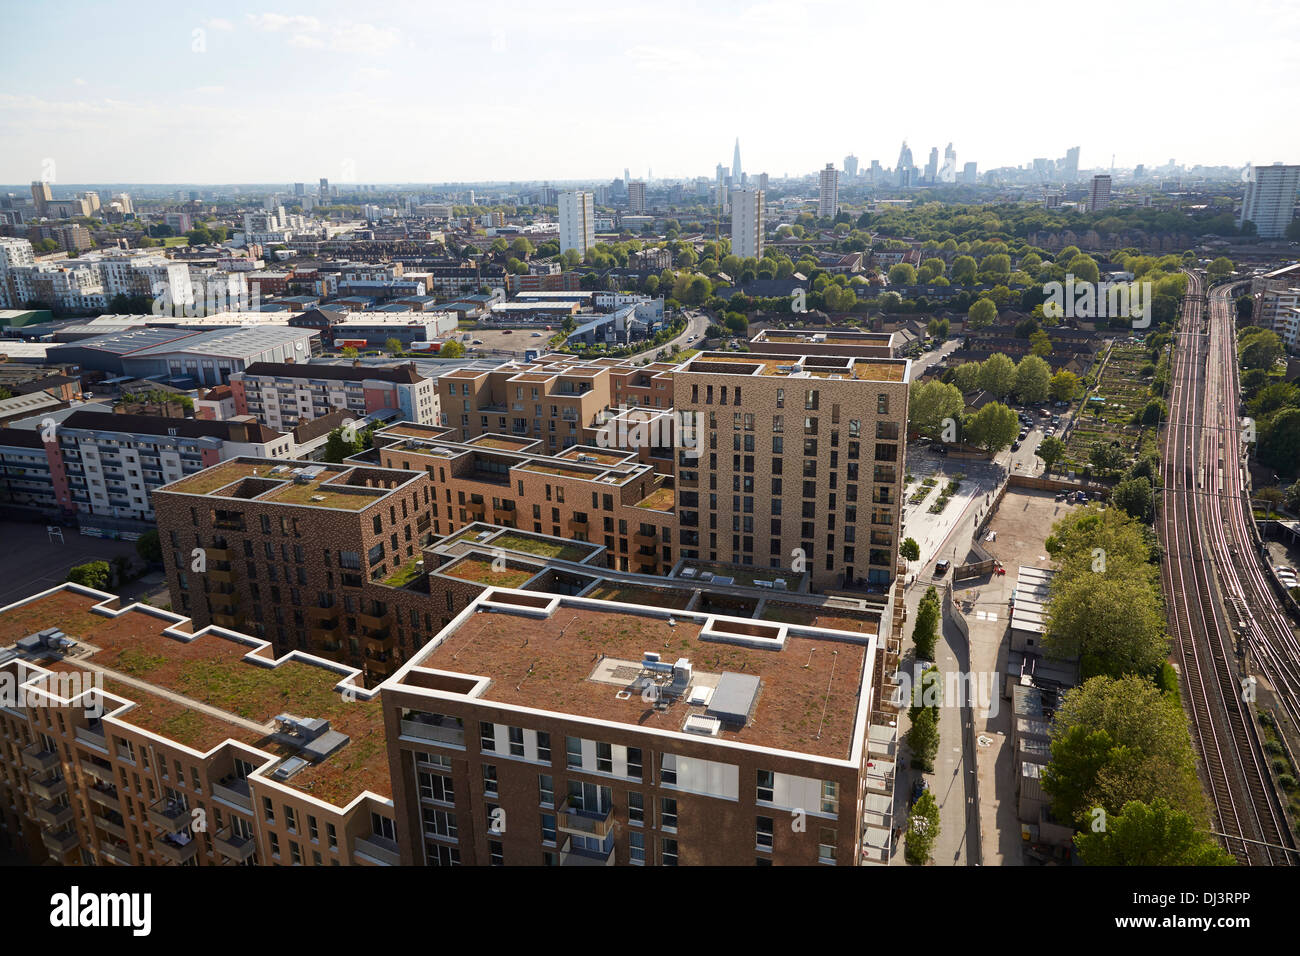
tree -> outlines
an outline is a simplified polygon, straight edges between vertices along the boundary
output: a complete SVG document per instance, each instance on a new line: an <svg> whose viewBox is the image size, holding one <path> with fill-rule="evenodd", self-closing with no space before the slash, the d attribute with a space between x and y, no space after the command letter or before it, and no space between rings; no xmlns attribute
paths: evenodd
<svg viewBox="0 0 1300 956"><path fill-rule="evenodd" d="M905 538L900 547L899 555L909 562L919 560L920 556L920 550L918 542L914 538L910 537Z"/></svg>
<svg viewBox="0 0 1300 956"><path fill-rule="evenodd" d="M1136 799L1125 803L1119 815L1106 821L1106 829L1095 832L1086 831L1075 835L1075 843L1083 864L1091 866L1233 866L1236 860L1212 839L1199 832L1192 816L1170 806L1166 800L1158 797L1149 805Z"/></svg>
<svg viewBox="0 0 1300 956"><path fill-rule="evenodd" d="M1207 268L1207 272L1210 278L1221 278L1230 275L1235 269L1234 263L1226 257L1218 257L1211 262Z"/></svg>
<svg viewBox="0 0 1300 956"><path fill-rule="evenodd" d="M1244 368L1269 370L1285 353L1280 339L1274 331L1261 329L1240 340L1238 346L1240 362Z"/></svg>
<svg viewBox="0 0 1300 956"><path fill-rule="evenodd" d="M954 368L952 383L964 394L976 390L979 386L979 380L982 362L965 362Z"/></svg>
<svg viewBox="0 0 1300 956"><path fill-rule="evenodd" d="M987 327L993 323L997 316L997 306L991 299L979 298L968 308L968 322L971 328L978 329Z"/></svg>
<svg viewBox="0 0 1300 956"><path fill-rule="evenodd" d="M724 324L727 329L737 335L744 335L748 329L748 320L743 313L733 311L725 313L724 320Z"/></svg>
<svg viewBox="0 0 1300 956"><path fill-rule="evenodd" d="M403 346L400 340L394 337L387 339L384 346L386 351L395 356L399 354L403 351Z"/></svg>
<svg viewBox="0 0 1300 956"><path fill-rule="evenodd" d="M970 285L975 281L978 269L976 261L973 257L966 255L956 256L953 261L950 273L951 281L957 284Z"/></svg>
<svg viewBox="0 0 1300 956"><path fill-rule="evenodd" d="M1041 329L1037 329L1029 336L1030 340L1030 351L1034 356L1044 357L1052 353L1053 347L1050 337Z"/></svg>
<svg viewBox="0 0 1300 956"><path fill-rule="evenodd" d="M1099 267L1093 258L1085 254L1079 254L1072 258L1066 265L1066 273L1074 275L1077 281L1092 283L1098 283L1100 276Z"/></svg>
<svg viewBox="0 0 1300 956"><path fill-rule="evenodd" d="M965 437L967 441L985 449L991 456L1010 446L1017 439L1020 424L1016 413L1005 405L998 402L993 402L986 405L969 418L965 428Z"/></svg>
<svg viewBox="0 0 1300 956"><path fill-rule="evenodd" d="M1050 394L1053 399L1061 401L1071 401L1079 394L1080 382L1078 376L1069 370L1063 369L1053 375L1049 388Z"/></svg>
<svg viewBox="0 0 1300 956"><path fill-rule="evenodd" d="M135 548L138 556L148 565L162 565L163 557L158 531L154 529L150 529L142 534L135 542Z"/></svg>
<svg viewBox="0 0 1300 956"><path fill-rule="evenodd" d="M1016 365L1006 354L998 352L992 355L980 364L978 386L1001 400L1014 391L1016 380Z"/></svg>
<svg viewBox="0 0 1300 956"><path fill-rule="evenodd" d="M1015 392L1020 401L1026 403L1046 401L1050 392L1051 372L1047 362L1039 356L1031 354L1023 357L1017 365L1015 381Z"/></svg>
<svg viewBox="0 0 1300 956"><path fill-rule="evenodd" d="M1089 460L1098 474L1102 474L1116 471L1124 465L1126 460L1125 454L1118 444L1114 442L1097 441L1090 451Z"/></svg>
<svg viewBox="0 0 1300 956"><path fill-rule="evenodd" d="M946 420L956 421L963 411L964 403L960 390L953 385L944 383L936 378L924 383L913 381L909 403L909 424L912 429L931 438L940 438Z"/></svg>
<svg viewBox="0 0 1300 956"><path fill-rule="evenodd" d="M905 858L909 865L924 865L930 861L933 847L940 832L940 815L937 803L932 793L927 789L921 795L909 813L906 835Z"/></svg>
<svg viewBox="0 0 1300 956"><path fill-rule="evenodd" d="M340 354L342 357L356 359L359 354L357 348L350 346L346 346L340 350Z"/></svg>
<svg viewBox="0 0 1300 956"><path fill-rule="evenodd" d="M909 264L905 263L899 263L890 268L888 272L888 278L890 285L912 286L916 284L917 274L915 268Z"/></svg>
<svg viewBox="0 0 1300 956"><path fill-rule="evenodd" d="M1146 477L1136 477L1119 483L1112 493L1111 503L1139 521L1146 523L1151 520L1153 511L1153 494L1151 482Z"/></svg>
<svg viewBox="0 0 1300 956"><path fill-rule="evenodd" d="M932 772L940 741L937 711L931 708L920 708L915 717L911 719L906 737L906 742L911 753L913 766L926 772Z"/></svg>
<svg viewBox="0 0 1300 956"><path fill-rule="evenodd" d="M1147 678L1132 675L1119 679L1099 675L1065 694L1051 729L1051 758L1041 778L1044 791L1052 797L1052 811L1058 820L1084 824L1091 821L1093 808L1101 808L1110 820L1121 815L1127 802L1138 800L1150 803L1160 797L1201 825L1207 816L1185 715L1177 699L1165 694Z"/></svg>
<svg viewBox="0 0 1300 956"><path fill-rule="evenodd" d="M462 342L454 339L448 339L441 344L438 353L439 356L445 358L458 358L463 357L466 353L466 349Z"/></svg>
<svg viewBox="0 0 1300 956"><path fill-rule="evenodd" d="M69 571L67 581L87 587L102 591L107 589L110 583L111 574L109 565L106 561L96 560L72 567Z"/></svg>
<svg viewBox="0 0 1300 956"><path fill-rule="evenodd" d="M1036 456L1044 460L1044 473L1050 473L1056 462L1063 457L1065 450L1065 443L1055 436L1045 436L1039 444L1035 452Z"/></svg>
<svg viewBox="0 0 1300 956"><path fill-rule="evenodd" d="M1129 674L1154 675L1169 653L1169 641L1158 593L1146 574L1130 574L1121 562L1114 568L1103 548L1094 560L1106 570L1064 575L1058 572L1051 584L1043 637L1044 648L1054 656L1070 659L1078 658L1083 676L1102 674L1116 676Z"/></svg>
<svg viewBox="0 0 1300 956"><path fill-rule="evenodd" d="M935 588L931 586L918 606L912 636L918 660L935 661L935 651L941 614L941 605Z"/></svg>
<svg viewBox="0 0 1300 956"><path fill-rule="evenodd" d="M1166 405L1160 398L1152 398L1137 415L1139 423L1145 426L1158 426L1160 422L1168 419L1168 410Z"/></svg>
<svg viewBox="0 0 1300 956"><path fill-rule="evenodd" d="M369 445L369 431L358 432L355 427L347 428L341 427L329 433L322 457L324 461L335 463L341 462L346 458L364 451Z"/></svg>
<svg viewBox="0 0 1300 956"><path fill-rule="evenodd" d="M1286 408L1276 413L1259 428L1257 456L1259 460L1274 467L1280 475L1292 478L1300 467L1300 408Z"/></svg>

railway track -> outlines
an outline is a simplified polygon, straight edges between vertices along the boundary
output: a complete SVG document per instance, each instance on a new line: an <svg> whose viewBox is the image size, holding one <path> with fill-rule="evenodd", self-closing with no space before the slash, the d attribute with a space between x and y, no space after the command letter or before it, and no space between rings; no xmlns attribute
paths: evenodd
<svg viewBox="0 0 1300 956"><path fill-rule="evenodd" d="M1228 850L1243 864L1278 865L1290 862L1290 834L1269 773L1250 704L1243 699L1237 630L1224 604L1244 607L1240 581L1226 569L1252 562L1239 560L1240 543L1249 540L1225 513L1232 474L1238 476L1237 435L1235 416L1235 352L1224 371L1223 328L1214 328L1215 311L1206 318L1206 290L1202 276L1192 273L1172 354L1170 410L1161 467L1165 494L1158 527L1166 555L1162 573L1178 660L1216 829Z"/></svg>

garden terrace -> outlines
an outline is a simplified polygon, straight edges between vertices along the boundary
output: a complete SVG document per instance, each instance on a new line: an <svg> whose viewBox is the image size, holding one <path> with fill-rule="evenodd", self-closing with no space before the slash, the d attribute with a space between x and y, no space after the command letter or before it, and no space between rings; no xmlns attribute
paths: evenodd
<svg viewBox="0 0 1300 956"><path fill-rule="evenodd" d="M663 512L671 512L675 503L675 491L673 487L668 485L663 485L654 490L635 506L639 508Z"/></svg>
<svg viewBox="0 0 1300 956"><path fill-rule="evenodd" d="M270 646L249 636L239 640L209 629L190 640L164 633L168 629L189 633L190 623L179 616L134 607L108 616L90 610L101 601L67 588L0 611L0 646L52 625L91 650L90 654L51 662L61 668L105 669L106 689L133 703L108 714L115 718L206 753L228 738L262 749L269 757L290 755L290 751L270 740L276 715L287 712L330 721L331 728L351 738L340 750L294 775L286 784L337 805L345 804L366 789L386 798L390 792L384 728L379 699L346 701L337 686L357 672L291 654L275 663Z"/></svg>
<svg viewBox="0 0 1300 956"><path fill-rule="evenodd" d="M520 588L539 572L540 568L511 561L507 557L504 568L498 570L494 568L495 558L476 553L458 559L439 569L438 574L460 579L484 586L493 586L509 588Z"/></svg>
<svg viewBox="0 0 1300 956"><path fill-rule="evenodd" d="M464 444L474 447L505 451L519 452L539 443L538 439L524 439L494 434L484 434L471 439Z"/></svg>
<svg viewBox="0 0 1300 956"><path fill-rule="evenodd" d="M768 601L758 619L788 624L853 632L873 635L878 633L878 619L867 612L827 606L796 604Z"/></svg>

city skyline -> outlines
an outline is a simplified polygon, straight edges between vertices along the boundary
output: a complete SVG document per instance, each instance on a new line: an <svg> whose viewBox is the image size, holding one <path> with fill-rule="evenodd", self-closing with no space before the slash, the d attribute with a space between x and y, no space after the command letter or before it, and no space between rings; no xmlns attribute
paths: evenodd
<svg viewBox="0 0 1300 956"><path fill-rule="evenodd" d="M885 160L904 138L924 150L950 142L982 168L1019 165L1081 143L1087 169L1162 163L1168 159L1214 166L1293 162L1300 153L1300 132L1276 119L1275 104L1296 99L1300 81L1287 67L1300 47L1300 12L1263 0L1240 14L1269 22L1267 35L1208 33L1195 18L1175 19L1117 4L1099 4L1092 15L1160 39L1162 53L1135 61L1120 44L1078 60L1067 110L1042 110L1026 88L1022 122L990 124L977 92L961 83L962 71L975 68L968 39L979 11L940 3L931 19L926 62L952 66L919 69L900 44L878 44L865 75L855 57L818 59L817 90L845 88L872 76L908 76L908 97L883 97L872 109L872 136L845 134L839 97L807 97L797 84L769 87L770 69L791 58L789 30L802 21L832 22L848 36L858 26L879 37L909 29L906 11L859 12L842 3L725 4L705 12L682 10L683 21L698 25L670 49L636 33L641 13L615 6L586 11L572 4L538 10L448 9L428 24L426 12L405 2L374 6L362 23L339 3L270 12L247 3L213 8L209 17L186 11L158 11L144 25L80 2L15 10L8 16L15 34L35 38L12 51L0 105L0 133L10 147L0 161L0 181L30 182L53 160L54 182L195 183L294 181L306 164L329 174L331 182L427 182L600 179L606 170L659 171L659 179L705 176L741 137L749 170L802 176L847 153ZM1188 124L1183 109L1144 110L1140 136L1120 114L1108 135L1079 136L1078 110L1092 98L1101 112L1118 77L1130 90L1187 89L1208 113L1232 111L1238 135L1226 139L1204 124ZM611 69L661 90L660 101L708 104L719 90L764 89L761 102L733 106L720 133L714 109L625 108L622 84L574 83L536 68L538 52L567 61L579 56L592 77ZM1235 54L1249 56L1262 96L1244 103L1226 91L1200 91L1205 66ZM1024 27L1014 12L998 20L1012 42L1068 33L1068 13L1025 9ZM582 106L601 118L602 136L582 139L538 102L563 108L580 88ZM280 135L295 128L392 129L390 135L316 139L311 163L302 162L302 139ZM107 72L72 66L47 74L50 56L72 65L101 55L103 47L149 54L122 58ZM82 26L54 46L43 38L44 22L54 10ZM424 110L413 111L407 91L423 85L442 91ZM1014 96L1015 89L989 86L985 95ZM420 51L436 42L437 68ZM520 169L519 142L535 160ZM920 121L917 103L933 104ZM808 117L794 127L783 117Z"/></svg>

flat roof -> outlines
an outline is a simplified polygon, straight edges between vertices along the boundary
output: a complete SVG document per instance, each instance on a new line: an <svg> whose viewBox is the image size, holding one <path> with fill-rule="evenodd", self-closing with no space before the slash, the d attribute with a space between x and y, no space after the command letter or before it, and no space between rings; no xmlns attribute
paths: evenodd
<svg viewBox="0 0 1300 956"><path fill-rule="evenodd" d="M489 590L412 659L395 680L397 686L421 687L415 667L489 678L467 693L480 700L682 734L687 717L705 714L707 703L692 704L686 692L661 710L631 690L640 673L639 665L646 651L658 652L666 663L687 657L695 673L690 687L715 690L725 674L742 675L758 680L754 704L743 726L724 722L717 739L841 760L850 759L861 704L869 704L871 675L864 673L875 637L763 622L494 588Z"/></svg>
<svg viewBox="0 0 1300 956"><path fill-rule="evenodd" d="M54 625L79 643L82 653L35 664L50 670L102 671L106 690L128 702L117 707L106 701L106 716L206 754L230 739L266 753L270 761L297 754L295 749L270 739L277 714L288 712L304 718L329 720L332 730L348 735L350 742L317 764L310 764L283 784L340 807L367 790L385 798L391 797L386 738L379 696L368 699L357 670L295 651L275 660L270 643L244 635L237 639L211 627L190 635L188 618L135 604L119 612L102 605L104 598L66 585L61 589L0 609L0 647ZM345 699L344 685L355 685Z"/></svg>
<svg viewBox="0 0 1300 956"><path fill-rule="evenodd" d="M359 511L371 506L420 476L420 472L391 469L376 465L352 465L240 457L210 467L161 487L157 491L205 496L218 508L221 500L237 501L254 500L258 502ZM387 487L350 483L356 472L381 474L392 478L393 484ZM256 494L240 493L239 481L256 478ZM309 479L301 483L295 480L296 469L308 469L303 475Z"/></svg>

